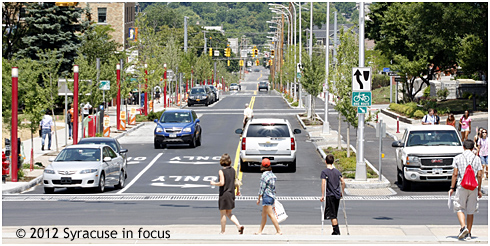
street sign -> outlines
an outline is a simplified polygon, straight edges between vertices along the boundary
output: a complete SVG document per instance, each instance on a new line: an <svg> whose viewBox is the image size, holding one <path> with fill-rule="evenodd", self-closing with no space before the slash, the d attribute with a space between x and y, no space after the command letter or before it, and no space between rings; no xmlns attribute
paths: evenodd
<svg viewBox="0 0 490 246"><path fill-rule="evenodd" d="M214 56L217 57L218 57L220 52L218 51L220 50L214 50Z"/></svg>
<svg viewBox="0 0 490 246"><path fill-rule="evenodd" d="M396 77L395 80L395 82L404 82L405 80L405 78L400 77Z"/></svg>
<svg viewBox="0 0 490 246"><path fill-rule="evenodd" d="M301 73L299 72L298 71L297 76L298 79L302 77Z"/></svg>
<svg viewBox="0 0 490 246"><path fill-rule="evenodd" d="M388 67L384 68L383 67L383 72L386 73L390 72L390 68Z"/></svg>
<svg viewBox="0 0 490 246"><path fill-rule="evenodd" d="M397 76L399 75L395 72L392 71L388 73L388 76Z"/></svg>
<svg viewBox="0 0 490 246"><path fill-rule="evenodd" d="M110 81L108 80L101 80L99 85L99 89L102 90L110 90Z"/></svg>
<svg viewBox="0 0 490 246"><path fill-rule="evenodd" d="M354 69L353 67L352 78L352 91L367 91L365 92L371 91L371 82L372 76L371 67L355 67Z"/></svg>
<svg viewBox="0 0 490 246"><path fill-rule="evenodd" d="M357 107L362 107L371 106L372 100L371 96L372 96L370 91L368 92L354 92L356 91L352 92L352 106Z"/></svg>
<svg viewBox="0 0 490 246"><path fill-rule="evenodd" d="M367 113L367 107L358 107L357 110L358 114L362 114Z"/></svg>
<svg viewBox="0 0 490 246"><path fill-rule="evenodd" d="M379 122L376 127L376 137L380 137L382 138L386 137L386 123L383 123L380 125L381 122Z"/></svg>

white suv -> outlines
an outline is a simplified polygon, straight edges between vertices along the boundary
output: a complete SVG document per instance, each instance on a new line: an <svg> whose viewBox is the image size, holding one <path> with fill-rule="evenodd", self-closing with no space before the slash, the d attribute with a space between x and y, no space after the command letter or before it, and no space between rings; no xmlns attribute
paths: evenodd
<svg viewBox="0 0 490 246"><path fill-rule="evenodd" d="M284 119L253 119L247 123L244 130L238 129L234 132L242 135L240 158L240 171L248 171L249 165L253 164L260 165L260 164L264 158L268 158L272 165L282 164L287 165L292 172L296 172L296 154L297 148L294 134L300 134L302 130L296 129L292 130L289 122Z"/></svg>

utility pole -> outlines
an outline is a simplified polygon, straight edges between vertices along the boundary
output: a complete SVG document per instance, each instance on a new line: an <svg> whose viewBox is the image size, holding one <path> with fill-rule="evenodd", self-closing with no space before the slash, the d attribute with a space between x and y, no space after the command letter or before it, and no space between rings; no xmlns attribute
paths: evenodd
<svg viewBox="0 0 490 246"><path fill-rule="evenodd" d="M187 52L187 38L188 40L187 31L187 21L188 17L186 16L184 16L184 52Z"/></svg>
<svg viewBox="0 0 490 246"><path fill-rule="evenodd" d="M302 27L301 6L301 2L299 2L299 63L302 63ZM301 108L303 107L302 98L302 90L301 79L298 79L299 89L299 102L298 107Z"/></svg>
<svg viewBox="0 0 490 246"><path fill-rule="evenodd" d="M328 134L330 133L329 129L328 114L328 105L329 91L328 93L329 87L328 83L329 81L329 18L330 6L330 2L327 2L326 19L326 41L325 48L326 46L325 72L325 85L323 89L325 96L324 105L325 119L323 124L322 133L324 134Z"/></svg>
<svg viewBox="0 0 490 246"><path fill-rule="evenodd" d="M208 31L202 31L204 34L204 52L203 50L204 54L206 54L207 50L207 45L206 32Z"/></svg>
<svg viewBox="0 0 490 246"><path fill-rule="evenodd" d="M358 114L358 131L357 138L358 144L357 157L356 168L355 179L360 181L367 180L366 165L364 161L364 118L365 114ZM359 67L364 67L364 2L360 2L359 17Z"/></svg>

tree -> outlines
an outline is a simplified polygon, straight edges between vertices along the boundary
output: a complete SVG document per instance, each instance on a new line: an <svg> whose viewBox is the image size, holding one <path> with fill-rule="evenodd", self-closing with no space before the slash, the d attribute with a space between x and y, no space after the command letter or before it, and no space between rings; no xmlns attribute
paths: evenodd
<svg viewBox="0 0 490 246"><path fill-rule="evenodd" d="M81 45L79 51L87 58L89 62L93 64L96 62L96 58L100 58L102 62L112 59L114 55L118 48L122 46L122 45L114 41L110 33L115 31L110 25L98 25L94 24L86 31L82 38Z"/></svg>
<svg viewBox="0 0 490 246"><path fill-rule="evenodd" d="M303 88L307 93L311 95L312 101L310 104L312 109L311 119L313 119L315 114L314 109L315 107L313 103L315 101L314 98L316 98L322 90L322 86L325 79L325 55L322 55L314 53L311 60L307 58L306 52L302 55L306 57L304 64L304 76L301 80L301 85L302 83Z"/></svg>
<svg viewBox="0 0 490 246"><path fill-rule="evenodd" d="M37 54L42 50L57 50L58 54L57 57L62 63L59 73L68 73L71 69L79 48L81 43L80 35L84 33L90 22L80 20L83 13L88 11L88 7L84 9L73 7L57 7L54 2L46 2L36 3L25 3L26 7L26 13L25 22L28 29L26 34L22 37L23 49L19 49L18 56L26 58L30 58L35 60L39 59Z"/></svg>
<svg viewBox="0 0 490 246"><path fill-rule="evenodd" d="M4 2L2 8L2 32L3 36L2 47L2 57L10 60L17 51L22 48L22 44L21 39L25 34L27 30L25 23L20 19L23 18L23 3L19 2Z"/></svg>

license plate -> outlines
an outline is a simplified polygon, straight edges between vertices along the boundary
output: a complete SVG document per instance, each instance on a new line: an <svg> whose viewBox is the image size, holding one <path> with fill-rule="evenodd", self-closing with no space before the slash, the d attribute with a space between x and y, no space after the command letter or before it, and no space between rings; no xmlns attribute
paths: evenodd
<svg viewBox="0 0 490 246"><path fill-rule="evenodd" d="M72 181L71 177L61 177L60 183L63 184L71 184L72 182Z"/></svg>
<svg viewBox="0 0 490 246"><path fill-rule="evenodd" d="M195 100L199 102L200 100L201 99L197 99Z"/></svg>
<svg viewBox="0 0 490 246"><path fill-rule="evenodd" d="M169 134L169 137L171 138L175 138L178 136L175 134Z"/></svg>
<svg viewBox="0 0 490 246"><path fill-rule="evenodd" d="M441 168L436 168L432 169L433 174L443 174L443 169Z"/></svg>

